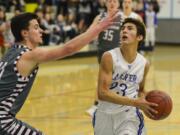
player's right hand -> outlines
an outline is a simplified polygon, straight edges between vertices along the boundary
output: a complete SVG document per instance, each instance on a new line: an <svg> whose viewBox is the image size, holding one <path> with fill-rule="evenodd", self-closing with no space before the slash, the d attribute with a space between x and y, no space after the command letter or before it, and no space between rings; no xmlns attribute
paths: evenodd
<svg viewBox="0 0 180 135"><path fill-rule="evenodd" d="M147 115L151 118L155 117L154 116L153 114L157 114L158 112L152 107L157 107L158 105L158 104L150 102L149 103L146 99L145 101L145 98L140 98L136 100L137 106L139 109L140 109Z"/></svg>

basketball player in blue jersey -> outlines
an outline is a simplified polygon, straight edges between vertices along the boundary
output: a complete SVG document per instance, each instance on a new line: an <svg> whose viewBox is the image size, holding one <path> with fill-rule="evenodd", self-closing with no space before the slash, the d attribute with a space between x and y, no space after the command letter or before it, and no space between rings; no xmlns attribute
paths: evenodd
<svg viewBox="0 0 180 135"><path fill-rule="evenodd" d="M139 109L140 109L150 116L153 117L152 113L158 113L151 107L157 106L157 104L151 103L145 100L145 90L144 92L145 79L149 68L149 64L145 57L137 52L138 45L145 39L145 28L144 24L140 21L132 18L128 18L123 22L120 33L121 43L120 47L111 50L103 54L100 66L98 84L98 95L99 101L98 108L94 116L94 131L95 135L145 135L146 133L142 115Z"/></svg>
<svg viewBox="0 0 180 135"><path fill-rule="evenodd" d="M112 24L116 17L116 10L112 15L108 16L103 20L97 23L93 23L87 31L66 43L62 48L62 46L50 47L38 47L38 45L42 43L42 35L43 31L40 27L38 22L38 18L35 14L27 13L21 14L12 18L11 23L11 29L13 34L15 38L15 43L8 51L0 61L0 135L42 135L42 132L21 121L16 118L16 114L19 112L25 101L32 86L37 73L39 64L45 62L62 58L72 54L78 51L99 34L103 30Z"/></svg>
<svg viewBox="0 0 180 135"><path fill-rule="evenodd" d="M106 12L103 12L96 16L96 19L95 17L94 22L98 22L99 20L103 20L107 15L111 15L113 12L113 10L119 10L119 13L118 11L118 16L116 20L116 24L113 25L104 31L101 32L97 38L97 53L98 63L100 63L103 53L114 48L118 47L120 42L120 37L119 33L121 25L123 20L122 15L123 17L123 14L119 9L120 4L119 1L120 0L104 0L107 10ZM93 116L94 113L97 108L98 101L99 100L95 99L94 105L89 108L86 112L91 116ZM96 92L95 95L97 95Z"/></svg>

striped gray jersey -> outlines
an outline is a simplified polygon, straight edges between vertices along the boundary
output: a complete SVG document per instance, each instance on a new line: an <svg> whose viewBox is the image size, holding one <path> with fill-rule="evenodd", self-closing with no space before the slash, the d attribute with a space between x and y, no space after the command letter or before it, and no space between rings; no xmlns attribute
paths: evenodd
<svg viewBox="0 0 180 135"><path fill-rule="evenodd" d="M137 98L138 95L139 85L143 79L144 71L146 63L146 59L140 54L138 52L136 58L132 63L128 63L123 57L121 53L120 48L116 48L109 51L112 57L113 65L113 69L112 82L110 88L111 91L122 96L126 96L130 98ZM126 109L129 109L129 106L121 105L116 104L100 100L98 109L101 111L109 113L115 113L123 111Z"/></svg>
<svg viewBox="0 0 180 135"><path fill-rule="evenodd" d="M20 110L26 99L34 81L38 68L38 67L33 70L31 74L27 77L23 77L18 71L16 66L17 62L20 58L26 51L30 51L31 50L21 45L13 45L8 51L2 59L1 58L0 65L0 114L11 114L15 116L18 111Z"/></svg>
<svg viewBox="0 0 180 135"><path fill-rule="evenodd" d="M122 16L123 16L122 12L118 11L120 12L117 14L119 14L116 20L115 24L114 24L107 29L100 33L99 35L97 44L98 50L99 51L103 52L108 51L114 48L119 47L120 43L120 30L122 23L123 19ZM100 15L100 19L102 19L107 16L107 13L105 12L101 14Z"/></svg>

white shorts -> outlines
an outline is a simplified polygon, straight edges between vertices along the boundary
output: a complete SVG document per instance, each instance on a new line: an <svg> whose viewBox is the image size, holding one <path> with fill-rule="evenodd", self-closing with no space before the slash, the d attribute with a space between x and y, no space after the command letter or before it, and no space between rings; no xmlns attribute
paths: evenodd
<svg viewBox="0 0 180 135"><path fill-rule="evenodd" d="M143 116L139 110L134 107L131 108L133 109L129 109L115 114L111 114L103 112L97 110L97 111L94 116L94 135L146 135Z"/></svg>

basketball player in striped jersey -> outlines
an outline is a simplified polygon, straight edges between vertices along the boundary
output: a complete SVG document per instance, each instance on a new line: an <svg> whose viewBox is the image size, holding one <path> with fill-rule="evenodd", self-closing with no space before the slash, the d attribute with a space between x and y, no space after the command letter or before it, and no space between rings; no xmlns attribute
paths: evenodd
<svg viewBox="0 0 180 135"><path fill-rule="evenodd" d="M120 40L119 35L119 31L123 20L122 15L123 17L123 14L119 9L119 0L105 0L105 4L107 8L107 12L103 12L96 17L95 20L97 23L100 19L101 20L107 16L108 15L112 14L113 10L119 10L118 15L118 18L116 20L116 24L113 25L104 31L103 31L99 34L97 42L99 43L97 43L98 51L98 63L100 63L102 55L103 55L103 53L114 48L118 47L119 45Z"/></svg>
<svg viewBox="0 0 180 135"><path fill-rule="evenodd" d="M149 68L149 64L145 57L137 52L138 45L145 39L145 33L146 33L144 24L140 21L136 19L131 18L127 18L123 23L120 31L121 43L120 47L111 50L103 54L101 62L99 71L98 88L98 95L99 101L98 108L94 116L94 131L95 135L145 135L146 133L142 115L139 109L143 111L153 117L152 113L158 113L151 107L157 106L157 104L151 103L145 100L145 90L144 92L145 79Z"/></svg>
<svg viewBox="0 0 180 135"><path fill-rule="evenodd" d="M123 0L122 2L123 16L124 19L128 18L132 18L139 19L140 21L144 21L143 20L140 15L136 14L138 13L133 12L133 4L132 0Z"/></svg>
<svg viewBox="0 0 180 135"><path fill-rule="evenodd" d="M92 40L103 30L112 24L116 16L116 11L111 16L107 16L103 21L97 23L93 23L87 31L66 43L62 48L62 46L50 47L38 47L38 45L42 43L42 36L43 30L39 27L38 18L35 14L31 13L24 13L19 15L12 18L11 23L11 29L14 36L16 42L8 51L3 57L0 62L0 135L42 135L42 132L38 130L16 118L16 114L19 112L25 101L32 86L36 76L38 69L38 65L45 62L62 58L72 54L79 50Z"/></svg>
<svg viewBox="0 0 180 135"><path fill-rule="evenodd" d="M103 53L119 46L120 41L120 37L119 33L120 29L123 19L123 14L119 9L119 5L120 6L119 0L104 0L107 10L106 12L103 12L96 16L96 19L95 17L94 22L98 22L98 21L103 19L104 18L108 15L112 14L113 10L119 10L117 19L116 18L116 23L104 31L101 32L97 38L97 55L98 63L100 63ZM94 103L86 112L91 116L93 116L94 113L97 108L98 101L97 96ZM96 92L95 95L97 95Z"/></svg>

